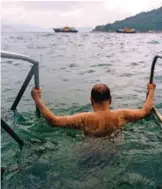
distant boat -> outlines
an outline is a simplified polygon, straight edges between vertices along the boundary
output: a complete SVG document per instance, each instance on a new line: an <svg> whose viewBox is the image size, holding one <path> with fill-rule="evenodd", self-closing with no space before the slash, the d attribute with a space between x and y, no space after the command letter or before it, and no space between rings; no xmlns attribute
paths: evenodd
<svg viewBox="0 0 162 189"><path fill-rule="evenodd" d="M119 33L136 33L136 30L135 29L125 28L123 29L117 29L116 32Z"/></svg>
<svg viewBox="0 0 162 189"><path fill-rule="evenodd" d="M72 27L64 27L62 28L53 28L53 29L56 33L59 32L73 33L77 33L79 31Z"/></svg>

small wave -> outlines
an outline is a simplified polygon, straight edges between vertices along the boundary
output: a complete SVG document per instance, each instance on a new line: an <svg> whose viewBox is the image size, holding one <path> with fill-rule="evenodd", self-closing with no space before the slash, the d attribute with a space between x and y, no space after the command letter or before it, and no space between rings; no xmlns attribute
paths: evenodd
<svg viewBox="0 0 162 189"><path fill-rule="evenodd" d="M28 45L27 47L30 49L45 49L47 47L43 46L42 47L40 46L36 46Z"/></svg>
<svg viewBox="0 0 162 189"><path fill-rule="evenodd" d="M127 182L129 187L129 185L132 186L133 186L137 183L143 183L147 184L151 186L153 186L156 184L154 182L149 179L138 173L134 173L128 172L130 173L126 173L125 177L123 177L123 181L124 180L126 184Z"/></svg>
<svg viewBox="0 0 162 189"><path fill-rule="evenodd" d="M42 35L42 37L47 37L54 36L54 34L53 33L49 33L49 34Z"/></svg>
<svg viewBox="0 0 162 189"><path fill-rule="evenodd" d="M68 37L70 36L66 34L64 34L61 36Z"/></svg>
<svg viewBox="0 0 162 189"><path fill-rule="evenodd" d="M47 66L43 65L38 66L41 68L45 68Z"/></svg>
<svg viewBox="0 0 162 189"><path fill-rule="evenodd" d="M156 80L162 81L162 76L160 75L158 75L153 78Z"/></svg>
<svg viewBox="0 0 162 189"><path fill-rule="evenodd" d="M5 92L9 92L13 90L11 88L7 88L1 91Z"/></svg>
<svg viewBox="0 0 162 189"><path fill-rule="evenodd" d="M96 83L101 81L100 80L100 79L94 79Z"/></svg>
<svg viewBox="0 0 162 189"><path fill-rule="evenodd" d="M112 64L96 64L98 65L93 65L90 67L99 67L108 66L112 66Z"/></svg>
<svg viewBox="0 0 162 189"><path fill-rule="evenodd" d="M146 61L139 61L139 63L144 63Z"/></svg>
<svg viewBox="0 0 162 189"><path fill-rule="evenodd" d="M131 77L133 75L130 73L124 73L119 76L122 76Z"/></svg>
<svg viewBox="0 0 162 189"><path fill-rule="evenodd" d="M61 68L59 69L61 70L65 70L67 68L63 67Z"/></svg>
<svg viewBox="0 0 162 189"><path fill-rule="evenodd" d="M2 63L12 64L13 61L11 60L7 60L4 62Z"/></svg>
<svg viewBox="0 0 162 189"><path fill-rule="evenodd" d="M91 73L95 72L95 70L89 70L85 73Z"/></svg>
<svg viewBox="0 0 162 189"><path fill-rule="evenodd" d="M34 48L39 49L45 49L47 47L44 46L40 47L42 46L37 46Z"/></svg>
<svg viewBox="0 0 162 189"><path fill-rule="evenodd" d="M19 40L23 40L25 39L21 36L15 38Z"/></svg>
<svg viewBox="0 0 162 189"><path fill-rule="evenodd" d="M111 55L108 55L105 57L109 58L113 56L115 54Z"/></svg>
<svg viewBox="0 0 162 189"><path fill-rule="evenodd" d="M105 72L111 73L110 72L112 71L110 69Z"/></svg>
<svg viewBox="0 0 162 189"><path fill-rule="evenodd" d="M8 51L9 49L9 45L7 44L5 44L3 48L3 50L4 50Z"/></svg>
<svg viewBox="0 0 162 189"><path fill-rule="evenodd" d="M99 48L102 49L104 48L103 45L98 45Z"/></svg>
<svg viewBox="0 0 162 189"><path fill-rule="evenodd" d="M21 64L19 63L15 63L14 66L19 66Z"/></svg>
<svg viewBox="0 0 162 189"><path fill-rule="evenodd" d="M83 34L80 36L84 37L88 37L90 35L86 34Z"/></svg>
<svg viewBox="0 0 162 189"><path fill-rule="evenodd" d="M14 83L20 85L22 82L23 81L17 81Z"/></svg>
<svg viewBox="0 0 162 189"><path fill-rule="evenodd" d="M148 42L148 44L160 44L160 42L158 41L155 40Z"/></svg>
<svg viewBox="0 0 162 189"><path fill-rule="evenodd" d="M3 120L7 121L11 121L13 118L13 114L14 114L12 110L8 110L2 107L1 110L1 116L3 119ZM10 89L7 90L10 91Z"/></svg>
<svg viewBox="0 0 162 189"><path fill-rule="evenodd" d="M10 39L14 39L14 37L12 36L10 36Z"/></svg>
<svg viewBox="0 0 162 189"><path fill-rule="evenodd" d="M137 62L133 62L132 61L131 65L135 66L139 64Z"/></svg>
<svg viewBox="0 0 162 189"><path fill-rule="evenodd" d="M65 78L63 79L61 80L63 81L67 81L69 80Z"/></svg>
<svg viewBox="0 0 162 189"><path fill-rule="evenodd" d="M79 47L83 46L83 44L78 44Z"/></svg>
<svg viewBox="0 0 162 189"><path fill-rule="evenodd" d="M82 75L86 73L91 73L95 72L95 70L91 70L90 68L90 70L83 72L79 73Z"/></svg>
<svg viewBox="0 0 162 189"><path fill-rule="evenodd" d="M77 64L73 63L68 66L69 67L74 68L72 67L77 67Z"/></svg>

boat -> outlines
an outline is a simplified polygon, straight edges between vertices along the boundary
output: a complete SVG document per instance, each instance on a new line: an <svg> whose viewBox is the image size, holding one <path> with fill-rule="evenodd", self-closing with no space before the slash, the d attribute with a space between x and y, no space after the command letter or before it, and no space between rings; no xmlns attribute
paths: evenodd
<svg viewBox="0 0 162 189"><path fill-rule="evenodd" d="M123 29L117 29L116 32L119 33L136 33L136 30L135 29L125 28Z"/></svg>
<svg viewBox="0 0 162 189"><path fill-rule="evenodd" d="M73 27L64 27L62 28L53 28L53 29L56 33L59 32L73 33L77 33L79 31Z"/></svg>

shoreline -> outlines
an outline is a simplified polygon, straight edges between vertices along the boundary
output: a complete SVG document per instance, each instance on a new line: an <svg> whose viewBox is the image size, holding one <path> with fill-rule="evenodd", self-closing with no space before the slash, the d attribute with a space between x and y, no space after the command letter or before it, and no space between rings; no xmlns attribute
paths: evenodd
<svg viewBox="0 0 162 189"><path fill-rule="evenodd" d="M149 34L162 33L162 29L161 31L151 31L143 32L137 31L136 33L132 33L131 34L135 34L144 33ZM92 31L89 33L118 33L115 31ZM122 33L125 34L130 34L130 33Z"/></svg>

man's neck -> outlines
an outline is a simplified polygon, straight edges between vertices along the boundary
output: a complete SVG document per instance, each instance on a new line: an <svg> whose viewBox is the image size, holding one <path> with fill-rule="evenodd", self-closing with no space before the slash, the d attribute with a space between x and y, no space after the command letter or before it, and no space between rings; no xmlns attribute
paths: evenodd
<svg viewBox="0 0 162 189"><path fill-rule="evenodd" d="M105 102L103 103L99 104L101 103L97 103L93 104L93 108L94 112L100 111L104 111L109 110L109 106L110 106L109 102Z"/></svg>

